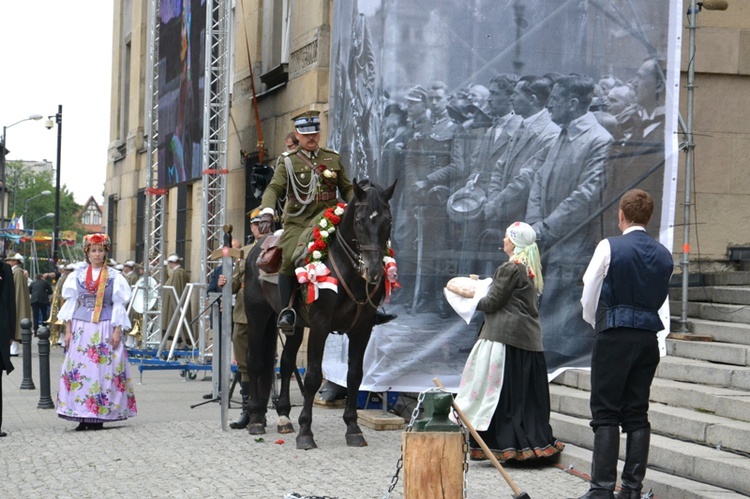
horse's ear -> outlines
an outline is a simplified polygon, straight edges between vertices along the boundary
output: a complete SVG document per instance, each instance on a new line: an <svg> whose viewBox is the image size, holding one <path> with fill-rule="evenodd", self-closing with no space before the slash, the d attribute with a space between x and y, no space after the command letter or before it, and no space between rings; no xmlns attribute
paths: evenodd
<svg viewBox="0 0 750 499"><path fill-rule="evenodd" d="M356 199L360 200L364 198L366 194L364 190L360 185L355 178L352 182Z"/></svg>
<svg viewBox="0 0 750 499"><path fill-rule="evenodd" d="M392 197L394 193L397 182L397 178L390 187L383 191L383 195L388 202Z"/></svg>

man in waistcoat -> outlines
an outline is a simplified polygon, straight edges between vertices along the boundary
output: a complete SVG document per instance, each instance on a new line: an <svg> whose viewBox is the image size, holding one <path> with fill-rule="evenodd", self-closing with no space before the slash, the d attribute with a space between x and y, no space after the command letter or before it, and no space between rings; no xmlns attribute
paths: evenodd
<svg viewBox="0 0 750 499"><path fill-rule="evenodd" d="M582 499L613 498L617 475L620 426L627 435L626 457L618 499L637 499L641 497L642 482L646 471L650 441L650 425L648 417L650 388L659 360L657 333L665 328L664 321L669 318L658 313L668 296L669 283L673 270L673 259L670 252L644 230L653 215L654 202L648 192L634 188L623 195L619 205L619 227L623 235L602 240L598 245L583 278L584 286L581 300L584 320L593 326L596 332L591 365L591 389L590 404L594 437L590 490Z"/></svg>

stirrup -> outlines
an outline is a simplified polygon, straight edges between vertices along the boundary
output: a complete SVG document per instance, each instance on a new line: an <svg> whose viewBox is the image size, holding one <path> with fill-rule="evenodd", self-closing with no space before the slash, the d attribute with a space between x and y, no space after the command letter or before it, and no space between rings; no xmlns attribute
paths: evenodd
<svg viewBox="0 0 750 499"><path fill-rule="evenodd" d="M294 335L294 329L296 325L296 321L297 315L295 309L292 307L285 307L279 314L279 318L277 321L277 327L284 335L289 336ZM286 322L282 324L281 320L286 312L291 312L292 316L292 324L287 324Z"/></svg>

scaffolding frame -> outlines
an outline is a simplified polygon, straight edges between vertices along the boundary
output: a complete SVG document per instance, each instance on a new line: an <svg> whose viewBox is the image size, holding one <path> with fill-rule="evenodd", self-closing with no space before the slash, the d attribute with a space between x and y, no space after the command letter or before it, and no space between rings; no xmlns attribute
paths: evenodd
<svg viewBox="0 0 750 499"><path fill-rule="evenodd" d="M223 227L226 223L226 205L228 126L229 113L231 36L232 15L231 0L206 0L206 25L205 54L202 153L202 188L200 274L200 310L205 309L208 303L207 281L216 263L210 260L211 252L222 245ZM147 44L149 51L146 72L147 82L148 114L146 126L147 147L146 196L144 235L145 256L144 274L152 278L143 280L146 295L156 294L155 306L143 313L144 348L156 347L161 344L162 326L164 322L162 296L165 272L162 260L166 253L165 206L168 190L158 186L159 91L159 18L160 0L149 0ZM209 318L205 314L198 318L200 344L199 353L201 363L206 359L205 341Z"/></svg>

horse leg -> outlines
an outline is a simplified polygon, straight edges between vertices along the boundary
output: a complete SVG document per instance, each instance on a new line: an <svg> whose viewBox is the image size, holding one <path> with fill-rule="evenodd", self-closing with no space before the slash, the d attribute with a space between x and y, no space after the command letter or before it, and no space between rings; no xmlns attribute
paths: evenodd
<svg viewBox="0 0 750 499"><path fill-rule="evenodd" d="M278 416L277 431L283 434L294 433L295 430L292 422L289 417L291 408L290 393L290 387L291 379L295 374L297 352L302 344L304 329L299 327L295 329L294 335L287 336L283 348L280 361L281 387L276 407Z"/></svg>
<svg viewBox="0 0 750 499"><path fill-rule="evenodd" d="M343 416L347 428L346 433L346 442L349 447L363 447L368 445L366 440L358 424L357 405L356 407L358 392L363 376L363 358L370 334L362 332L354 332L349 334L348 368L347 375L347 400Z"/></svg>
<svg viewBox="0 0 750 499"><path fill-rule="evenodd" d="M304 450L312 449L317 447L311 428L313 400L319 389L322 383L322 361L325 342L327 334L320 334L311 328L308 340L308 365L304 380L304 404L298 420L300 428L297 438L297 448Z"/></svg>
<svg viewBox="0 0 750 499"><path fill-rule="evenodd" d="M247 362L247 368L250 379L250 392L247 407L249 418L247 429L251 435L265 435L266 415L274 372L275 349L276 343L274 317L271 313L263 322L259 321L255 324L263 324L254 334L250 334L248 339ZM254 329L256 325L249 323L248 326Z"/></svg>

